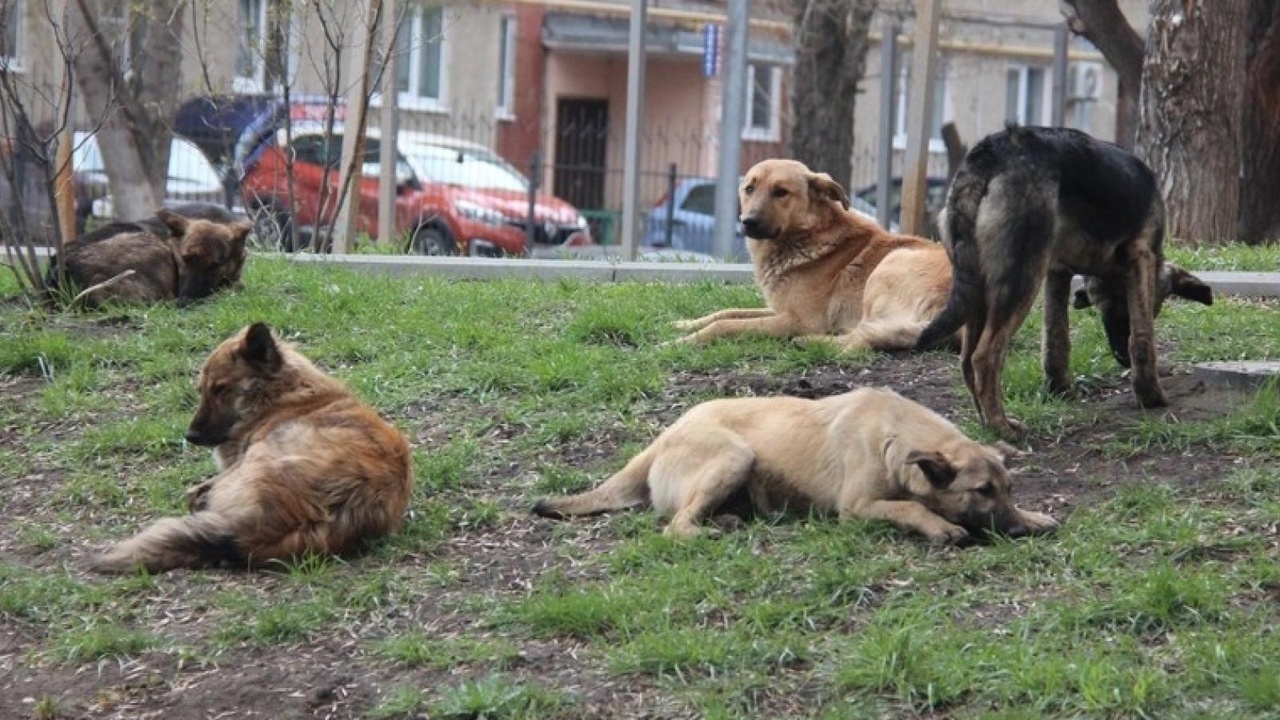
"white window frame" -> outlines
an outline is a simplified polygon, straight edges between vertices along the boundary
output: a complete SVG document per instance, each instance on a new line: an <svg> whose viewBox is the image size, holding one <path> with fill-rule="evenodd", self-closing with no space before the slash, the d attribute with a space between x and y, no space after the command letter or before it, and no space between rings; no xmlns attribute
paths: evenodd
<svg viewBox="0 0 1280 720"><path fill-rule="evenodd" d="M0 55L0 71L21 73L26 71L24 62L26 47L26 0L14 0L9 5L9 10L15 20L12 24L14 35L14 43L10 55Z"/></svg>
<svg viewBox="0 0 1280 720"><path fill-rule="evenodd" d="M781 70L777 65L749 62L747 66L747 88L742 137L746 141L776 142L780 141L781 89ZM767 69L769 73L769 118L767 127L752 126L752 109L755 103L757 67Z"/></svg>
<svg viewBox="0 0 1280 720"><path fill-rule="evenodd" d="M397 107L401 109L435 112L448 112L449 85L448 81L451 67L451 45L449 28L452 19L445 6L415 4L408 9L404 21L409 27L409 53L396 58L398 64L409 63L409 91L400 91L397 95ZM423 37L423 16L426 11L439 11L441 16L439 96L435 98L425 97L417 94L413 89L419 86L421 55L428 39ZM381 106L382 94L378 92L372 95L370 102L374 106Z"/></svg>
<svg viewBox="0 0 1280 720"><path fill-rule="evenodd" d="M263 45L267 36L268 0L247 0L250 5L250 12L256 11L258 34L256 38L249 38L247 34L251 26L241 14L241 3L246 0L238 0L236 4L237 44L232 85L234 91L240 93L260 93L264 91L265 77L265 59L263 55ZM250 74L241 74L240 55L241 51L249 53Z"/></svg>
<svg viewBox="0 0 1280 720"><path fill-rule="evenodd" d="M939 60L935 66L937 74L936 80L941 86L940 91L935 85L933 101L935 105L932 113L939 119L938 128L930 128L931 135L928 142L928 153L946 153L946 147L941 135L941 126L954 120L951 83L949 81L949 65ZM895 128L892 143L893 149L904 150L907 144L907 103L910 87L910 75L911 69L909 63L904 63L900 69L894 123Z"/></svg>
<svg viewBox="0 0 1280 720"><path fill-rule="evenodd" d="M495 115L500 119L510 120L515 119L515 76L517 44L517 20L514 15L502 14L499 20L499 45L502 51L499 55L498 82L498 95Z"/></svg>
<svg viewBox="0 0 1280 720"><path fill-rule="evenodd" d="M1006 97L1005 120L1015 120L1020 125L1048 125L1051 112L1051 69L1045 66L1033 65L1007 65L1005 77ZM1041 97L1038 120L1034 123L1029 123L1028 116L1028 99L1029 78L1032 71L1038 71L1041 75ZM1007 104L1007 96L1009 77L1013 72L1018 74L1018 86L1015 117L1011 118Z"/></svg>

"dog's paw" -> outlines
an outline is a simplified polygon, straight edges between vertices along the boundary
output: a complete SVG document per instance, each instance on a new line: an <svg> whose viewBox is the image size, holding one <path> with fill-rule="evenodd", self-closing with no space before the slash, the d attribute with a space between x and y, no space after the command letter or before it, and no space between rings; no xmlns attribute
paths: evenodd
<svg viewBox="0 0 1280 720"><path fill-rule="evenodd" d="M838 347L839 345L837 336L813 334L815 335L805 335L792 338L793 343L800 346L808 346L818 344L825 344L834 347Z"/></svg>
<svg viewBox="0 0 1280 720"><path fill-rule="evenodd" d="M672 326L677 329L683 331L693 331L701 328L700 320L696 319L683 319L681 320L672 321Z"/></svg>
<svg viewBox="0 0 1280 720"><path fill-rule="evenodd" d="M713 517L712 522L715 527L720 530L727 531L744 530L747 526L747 522L741 517L731 513L724 513Z"/></svg>
<svg viewBox="0 0 1280 720"><path fill-rule="evenodd" d="M664 530L664 534L670 537L680 539L689 539L701 536L706 537L716 537L722 534L722 531L715 527L705 526L690 522L685 522L673 521L667 525Z"/></svg>
<svg viewBox="0 0 1280 720"><path fill-rule="evenodd" d="M962 544L969 541L970 535L965 529L959 526L947 523L926 534L930 544L938 545L951 546Z"/></svg>
<svg viewBox="0 0 1280 720"><path fill-rule="evenodd" d="M1034 535L1044 534L1052 531L1058 527L1059 523L1053 518L1047 514L1038 512L1019 509L1020 518L1023 525L1029 534Z"/></svg>
<svg viewBox="0 0 1280 720"><path fill-rule="evenodd" d="M185 494L185 501L189 511L193 513L204 510L207 504L207 496L212 486L212 481L205 481L194 486L188 489Z"/></svg>
<svg viewBox="0 0 1280 720"><path fill-rule="evenodd" d="M1028 433L1026 426L1021 422L1011 417L1005 417L1002 421L989 423L989 428L1003 439L1012 442L1017 442L1025 439Z"/></svg>
<svg viewBox="0 0 1280 720"><path fill-rule="evenodd" d="M689 345L694 344L693 336L689 335L661 342L656 344L656 347L661 348L672 348L684 345Z"/></svg>

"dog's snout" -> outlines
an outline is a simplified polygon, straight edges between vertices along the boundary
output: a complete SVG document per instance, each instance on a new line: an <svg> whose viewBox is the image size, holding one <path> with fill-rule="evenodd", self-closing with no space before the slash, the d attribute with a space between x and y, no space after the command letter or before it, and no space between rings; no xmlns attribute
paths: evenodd
<svg viewBox="0 0 1280 720"><path fill-rule="evenodd" d="M762 237L764 233L764 224L757 216L745 216L741 218L741 223L744 234L749 237L756 238Z"/></svg>
<svg viewBox="0 0 1280 720"><path fill-rule="evenodd" d="M208 447L216 446L227 439L224 437L216 437L209 433L199 428L192 426L186 430L184 437L187 442L197 446Z"/></svg>
<svg viewBox="0 0 1280 720"><path fill-rule="evenodd" d="M1029 533L1025 525L1021 523L1016 523L1005 530L1005 534L1012 539L1017 539L1026 537Z"/></svg>

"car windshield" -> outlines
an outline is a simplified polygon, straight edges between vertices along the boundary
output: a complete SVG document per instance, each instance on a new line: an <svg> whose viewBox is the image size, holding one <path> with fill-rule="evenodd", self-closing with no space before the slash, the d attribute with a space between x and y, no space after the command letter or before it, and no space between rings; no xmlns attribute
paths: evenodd
<svg viewBox="0 0 1280 720"><path fill-rule="evenodd" d="M173 137L171 144L167 178L194 184L209 186L220 186L221 180L211 163L195 144L183 138ZM94 134L76 133L74 137L73 167L76 172L87 173L105 173L105 164Z"/></svg>
<svg viewBox="0 0 1280 720"><path fill-rule="evenodd" d="M432 145L411 145L403 149L411 164L421 177L436 182L467 187L527 192L528 186L527 180L501 158L471 150Z"/></svg>
<svg viewBox="0 0 1280 720"><path fill-rule="evenodd" d="M292 146L295 160L336 170L340 169L343 138L342 135L304 134L293 137ZM361 170L362 175L372 178L380 178L381 143L378 138L366 137L364 145L364 154ZM397 183L407 182L414 177L410 166L401 154L397 153L395 173Z"/></svg>

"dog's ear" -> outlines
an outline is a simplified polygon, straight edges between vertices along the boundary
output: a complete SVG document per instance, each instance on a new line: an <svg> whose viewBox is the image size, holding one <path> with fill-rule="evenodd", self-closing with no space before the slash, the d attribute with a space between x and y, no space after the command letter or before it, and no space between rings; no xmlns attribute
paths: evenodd
<svg viewBox="0 0 1280 720"><path fill-rule="evenodd" d="M277 371L284 363L276 342L268 325L258 322L250 325L246 333L244 343L241 349L241 356L253 367L261 371L270 372Z"/></svg>
<svg viewBox="0 0 1280 720"><path fill-rule="evenodd" d="M826 173L810 173L808 181L811 194L822 199L838 202L846 210L850 207L847 194L841 186Z"/></svg>
<svg viewBox="0 0 1280 720"><path fill-rule="evenodd" d="M1163 270L1167 274L1170 290L1169 295L1174 295L1206 305L1212 305L1213 300L1211 287L1189 272L1175 264L1165 263Z"/></svg>
<svg viewBox="0 0 1280 720"><path fill-rule="evenodd" d="M1083 288L1079 288L1074 293L1072 306L1076 309L1083 309L1091 307L1093 304L1088 292Z"/></svg>
<svg viewBox="0 0 1280 720"><path fill-rule="evenodd" d="M171 231L175 237L179 237L185 234L188 224L188 218L174 213L164 208L160 208L155 212L155 216L163 222Z"/></svg>
<svg viewBox="0 0 1280 720"><path fill-rule="evenodd" d="M940 452L916 450L909 453L904 461L908 464L913 464L918 466L932 485L936 488L943 489L950 485L957 475L956 470L951 464Z"/></svg>

